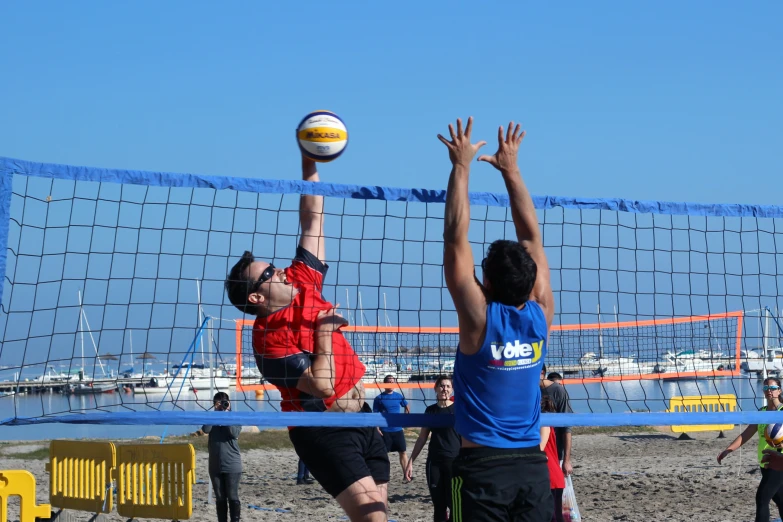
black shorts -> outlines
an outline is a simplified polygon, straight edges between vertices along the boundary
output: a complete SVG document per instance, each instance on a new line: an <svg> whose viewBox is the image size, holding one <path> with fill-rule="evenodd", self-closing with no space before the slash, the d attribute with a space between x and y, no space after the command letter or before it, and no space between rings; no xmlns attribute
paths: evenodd
<svg viewBox="0 0 783 522"><path fill-rule="evenodd" d="M297 453L312 475L331 496L335 498L349 486L362 478L372 477L377 485L389 482L390 470L389 461L385 445L381 436L376 428L357 428L297 427L289 430L289 437Z"/></svg>
<svg viewBox="0 0 783 522"><path fill-rule="evenodd" d="M403 431L393 431L391 432L383 431L383 438L387 452L406 452L406 440Z"/></svg>
<svg viewBox="0 0 783 522"><path fill-rule="evenodd" d="M549 522L553 517L554 503L551 493L546 455L536 446L531 448L509 449L481 448L462 448L453 465L452 491L453 495L453 522L480 522L502 520L512 520L516 522Z"/></svg>

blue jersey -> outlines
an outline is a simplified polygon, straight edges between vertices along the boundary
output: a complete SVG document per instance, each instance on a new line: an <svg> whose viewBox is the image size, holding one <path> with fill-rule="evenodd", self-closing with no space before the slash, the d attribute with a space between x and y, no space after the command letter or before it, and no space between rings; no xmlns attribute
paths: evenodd
<svg viewBox="0 0 783 522"><path fill-rule="evenodd" d="M373 412L380 413L390 413L394 414L401 413L402 409L408 406L408 403L402 394L395 392L389 393L381 393L374 399L373 406ZM384 427L380 429L385 432L393 432L402 431L403 427Z"/></svg>
<svg viewBox="0 0 783 522"><path fill-rule="evenodd" d="M544 312L536 302L530 301L521 309L497 303L489 303L487 307L485 339L479 351L472 355L466 355L457 350L453 382L455 393L455 429L462 437L474 443L493 448L520 448L536 446L540 441L540 374L545 355L548 329Z"/></svg>

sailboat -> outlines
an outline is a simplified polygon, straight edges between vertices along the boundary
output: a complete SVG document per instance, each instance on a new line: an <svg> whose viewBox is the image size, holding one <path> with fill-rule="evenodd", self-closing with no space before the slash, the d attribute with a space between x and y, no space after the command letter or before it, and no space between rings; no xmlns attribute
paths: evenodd
<svg viewBox="0 0 783 522"><path fill-rule="evenodd" d="M78 291L80 316L79 326L81 342L81 369L77 372L78 377L73 377L69 380L64 389L65 393L80 395L104 393L110 393L116 390L117 386L116 382L111 382L95 383L93 378L85 375L84 366L84 326L86 326L95 351L97 361L104 376L107 377L104 367L98 352L97 344L92 334L86 314L83 307L81 291Z"/></svg>

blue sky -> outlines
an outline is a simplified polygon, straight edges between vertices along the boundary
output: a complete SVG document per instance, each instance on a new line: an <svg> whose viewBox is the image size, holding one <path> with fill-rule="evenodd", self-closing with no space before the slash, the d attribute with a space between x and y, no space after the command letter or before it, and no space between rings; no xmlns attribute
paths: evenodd
<svg viewBox="0 0 783 522"><path fill-rule="evenodd" d="M324 179L335 182L433 188L446 187L449 165L445 149L434 137L458 116L475 116L477 137L494 140L496 126L512 119L523 122L528 132L521 163L533 193L574 196L779 204L783 190L776 182L781 170L780 144L783 140L783 35L779 30L783 4L770 3L693 2L647 3L595 2L556 7L550 4L438 2L402 3L233 3L228 6L204 2L64 3L1 3L0 66L5 73L0 88L0 155L37 161L123 168L288 179L299 176L293 129L303 115L313 109L335 110L347 123L352 141L342 159L321 169ZM501 191L503 185L489 166L477 165L470 189Z"/></svg>

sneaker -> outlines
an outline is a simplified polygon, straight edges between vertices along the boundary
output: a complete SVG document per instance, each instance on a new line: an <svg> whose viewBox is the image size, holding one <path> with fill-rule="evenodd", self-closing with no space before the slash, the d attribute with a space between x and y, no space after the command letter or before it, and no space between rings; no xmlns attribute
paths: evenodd
<svg viewBox="0 0 783 522"><path fill-rule="evenodd" d="M313 478L309 477L306 477L303 482L307 485L311 485L315 483L315 481Z"/></svg>

